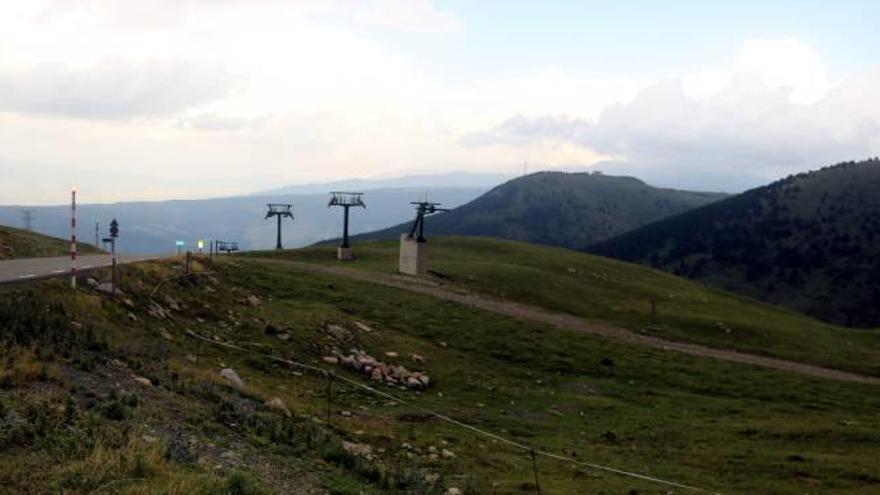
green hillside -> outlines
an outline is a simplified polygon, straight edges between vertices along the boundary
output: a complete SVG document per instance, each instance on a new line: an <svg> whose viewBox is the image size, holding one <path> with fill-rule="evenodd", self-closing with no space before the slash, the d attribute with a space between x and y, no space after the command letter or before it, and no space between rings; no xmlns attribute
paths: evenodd
<svg viewBox="0 0 880 495"><path fill-rule="evenodd" d="M726 196L719 193L706 193L654 188L634 178L585 173L540 172L509 181L465 205L429 218L427 222L427 231L435 235L487 236L550 245L579 248L610 238L638 227L712 202ZM410 224L402 224L387 229L359 235L354 239L397 239L402 232L409 232ZM442 202L443 198L437 197L428 199Z"/></svg>
<svg viewBox="0 0 880 495"><path fill-rule="evenodd" d="M880 333L841 327L819 321L799 313L707 287L654 269L564 249L482 238L435 237L428 240L430 269L441 275L445 283L494 296L582 317L591 321L614 324L647 335L777 357L880 376ZM385 241L355 245L358 261L341 266L394 274L397 269L397 242ZM295 260L332 266L339 265L331 248L320 246L278 253L251 253L250 256ZM655 317L651 317L651 301L655 304Z"/></svg>
<svg viewBox="0 0 880 495"><path fill-rule="evenodd" d="M33 232L6 226L0 225L0 260L7 259L38 257L64 256L70 254L70 241L47 236ZM102 252L90 244L77 243L78 252L82 254L94 254Z"/></svg>
<svg viewBox="0 0 880 495"><path fill-rule="evenodd" d="M742 194L644 227L592 247L592 252L656 267L776 304L783 305L831 322L860 327L880 326L880 216L880 159L844 163L817 171L800 174Z"/></svg>
<svg viewBox="0 0 880 495"><path fill-rule="evenodd" d="M544 494L621 493L661 494L691 492L598 470L581 463L596 463L725 493L880 493L878 387L808 377L648 348L521 321L404 290L328 274L304 272L283 257L331 264L329 248L290 252L274 259L231 257L196 263L198 275L184 276L171 261L122 267L122 299L82 290L73 295L62 281L50 280L0 295L0 485L13 492L162 494L220 493L443 494L453 487L466 494L535 494L534 467ZM795 324L808 324L803 317L708 291L709 301L676 302L703 289L658 272L563 250L476 239L434 240L432 258L444 275L473 288L550 306L552 300L572 309L580 298L608 293L606 304L621 299L613 281L648 291L659 284L670 298L660 305L661 317L692 306L694 319L704 307L749 310ZM429 374L432 384L422 391L379 385L357 372L324 360L335 348L347 353L350 348ZM455 420L563 458L538 457L535 467L526 452L427 414L423 408L439 411ZM384 244L358 247L362 259L344 266L390 272L391 249ZM269 360L266 355L333 371L328 425L327 376ZM348 385L342 379L366 381L382 392L406 399L405 405ZM238 388L219 375L224 368L235 370L245 384ZM634 309L612 306L606 316L611 324ZM818 349L833 339L817 330L801 340L816 339ZM855 346L862 353L877 345L868 339ZM725 345L725 331L706 335ZM527 273L531 289L516 292ZM562 297L573 287L583 287L584 293ZM581 299L585 309L598 304Z"/></svg>

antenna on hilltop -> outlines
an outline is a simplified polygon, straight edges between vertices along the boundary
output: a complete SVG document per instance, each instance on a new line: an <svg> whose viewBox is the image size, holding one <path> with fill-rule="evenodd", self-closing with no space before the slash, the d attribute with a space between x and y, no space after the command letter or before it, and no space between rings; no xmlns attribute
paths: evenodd
<svg viewBox="0 0 880 495"><path fill-rule="evenodd" d="M33 215L34 209L20 209L21 216L22 220L23 229L29 231L33 230L32 229Z"/></svg>
<svg viewBox="0 0 880 495"><path fill-rule="evenodd" d="M277 219L277 236L276 249L279 250L283 249L282 244L282 237L281 228L282 218L288 217L294 222L294 218L292 210L292 204L267 203L268 210L264 219L268 219L274 215Z"/></svg>

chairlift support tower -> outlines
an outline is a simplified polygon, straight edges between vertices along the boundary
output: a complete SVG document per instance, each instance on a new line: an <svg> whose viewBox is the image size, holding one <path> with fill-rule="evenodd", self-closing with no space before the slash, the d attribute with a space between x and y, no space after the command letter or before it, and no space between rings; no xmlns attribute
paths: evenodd
<svg viewBox="0 0 880 495"><path fill-rule="evenodd" d="M335 206L342 207L344 211L344 218L342 243L337 250L337 259L342 260L352 260L354 257L351 251L349 243L349 210L353 207L358 207L367 208L362 199L363 192L350 192L336 191L331 193L331 198L327 207Z"/></svg>
<svg viewBox="0 0 880 495"><path fill-rule="evenodd" d="M399 269L401 273L418 276L424 276L428 274L427 263L427 240L424 234L426 216L447 210L439 207L440 203L434 203L426 201L410 203L415 206L416 216L410 232L401 234L399 257Z"/></svg>
<svg viewBox="0 0 880 495"><path fill-rule="evenodd" d="M292 204L269 203L267 204L268 210L265 216L265 220L275 216L277 219L277 234L276 249L279 250L283 249L282 244L282 232L281 227L283 218L287 217L294 221L294 216L292 210Z"/></svg>

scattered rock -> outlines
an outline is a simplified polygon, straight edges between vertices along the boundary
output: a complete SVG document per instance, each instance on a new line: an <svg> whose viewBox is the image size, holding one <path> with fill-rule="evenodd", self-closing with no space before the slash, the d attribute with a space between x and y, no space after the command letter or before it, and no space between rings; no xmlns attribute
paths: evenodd
<svg viewBox="0 0 880 495"><path fill-rule="evenodd" d="M291 418L292 414L283 401L278 397L274 397L266 402L265 404L267 408L276 412L283 414L289 418Z"/></svg>
<svg viewBox="0 0 880 495"><path fill-rule="evenodd" d="M389 385L402 385L406 388L415 389L424 389L430 385L430 378L424 373L411 371L401 365L391 365L377 360L362 350L351 349L349 354L345 355L334 349L334 355L340 364L368 376L374 381L383 382Z"/></svg>
<svg viewBox="0 0 880 495"><path fill-rule="evenodd" d="M187 354L185 357L186 360L192 363L197 363L198 361L197 357L191 354Z"/></svg>
<svg viewBox="0 0 880 495"><path fill-rule="evenodd" d="M389 352L385 352L385 356L391 358L396 358L400 355L397 352L393 351L387 351Z"/></svg>
<svg viewBox="0 0 880 495"><path fill-rule="evenodd" d="M324 325L324 330L325 332L339 341L344 342L351 340L352 336L350 332L341 326L336 324L331 324L329 323Z"/></svg>
<svg viewBox="0 0 880 495"><path fill-rule="evenodd" d="M572 274L576 274L578 270L572 267L568 267L570 268L567 268L568 273Z"/></svg>
<svg viewBox="0 0 880 495"><path fill-rule="evenodd" d="M374 330L371 327L361 322L356 321L352 324L360 331L366 333L370 333Z"/></svg>
<svg viewBox="0 0 880 495"><path fill-rule="evenodd" d="M133 380L138 383L146 387L152 387L152 382L147 378L139 376L133 376Z"/></svg>
<svg viewBox="0 0 880 495"><path fill-rule="evenodd" d="M171 296L166 294L164 298L165 303L167 304L169 308L175 311L180 311L181 307L179 303L172 297Z"/></svg>
<svg viewBox="0 0 880 495"><path fill-rule="evenodd" d="M94 288L96 288L101 284L94 278L89 277L86 281L86 282L88 286Z"/></svg>
<svg viewBox="0 0 880 495"><path fill-rule="evenodd" d="M127 314L127 318L131 321L138 321L138 320L137 316L133 313L132 312L128 312Z"/></svg>
<svg viewBox="0 0 880 495"><path fill-rule="evenodd" d="M134 303L131 299L127 298L124 298L122 301L124 305L130 308L134 308Z"/></svg>
<svg viewBox="0 0 880 495"><path fill-rule="evenodd" d="M242 304L254 307L261 306L262 302L256 295L252 294L243 299L239 301Z"/></svg>
<svg viewBox="0 0 880 495"><path fill-rule="evenodd" d="M351 412L347 410L344 410L340 412L341 417L342 416L348 418L352 417L352 413Z"/></svg>
<svg viewBox="0 0 880 495"><path fill-rule="evenodd" d="M413 362L421 364L425 362L425 358L421 355L417 353L411 353L410 356Z"/></svg>
<svg viewBox="0 0 880 495"><path fill-rule="evenodd" d="M99 292L111 295L113 294L113 285L109 282L104 282L96 286L95 289ZM118 287L116 290L116 295L119 296L123 295L123 293Z"/></svg>
<svg viewBox="0 0 880 495"><path fill-rule="evenodd" d="M372 446L368 444L343 441L342 446L345 451L353 455L361 456L367 458L372 458Z"/></svg>
<svg viewBox="0 0 880 495"><path fill-rule="evenodd" d="M456 455L451 451L447 449L442 449L441 452L441 456L445 459L451 459L456 457Z"/></svg>
<svg viewBox="0 0 880 495"><path fill-rule="evenodd" d="M169 341L173 341L174 340L172 335L165 329L164 328L160 328L160 336L164 339Z"/></svg>
<svg viewBox="0 0 880 495"><path fill-rule="evenodd" d="M288 333L280 333L282 334L278 334L277 337L278 339L284 341L288 341L290 337L290 334Z"/></svg>
<svg viewBox="0 0 880 495"><path fill-rule="evenodd" d="M326 356L322 357L323 361L329 364L335 365L339 363L339 358L335 356Z"/></svg>
<svg viewBox="0 0 880 495"><path fill-rule="evenodd" d="M235 386L240 388L244 388L245 384L236 371L230 368L225 368L220 371L220 376L228 381Z"/></svg>
<svg viewBox="0 0 880 495"><path fill-rule="evenodd" d="M83 327L84 326L80 323L75 321L71 321L69 324L72 330L81 330Z"/></svg>
<svg viewBox="0 0 880 495"><path fill-rule="evenodd" d="M444 495L462 495L462 491L459 488L455 487L451 487L446 490L446 491Z"/></svg>
<svg viewBox="0 0 880 495"><path fill-rule="evenodd" d="M440 346L445 348L447 347L447 343L444 341L443 341L439 342L439 344Z"/></svg>

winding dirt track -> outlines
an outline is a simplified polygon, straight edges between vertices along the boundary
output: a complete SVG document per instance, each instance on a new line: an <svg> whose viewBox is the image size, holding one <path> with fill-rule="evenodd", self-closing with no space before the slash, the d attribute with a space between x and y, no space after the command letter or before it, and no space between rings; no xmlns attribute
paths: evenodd
<svg viewBox="0 0 880 495"><path fill-rule="evenodd" d="M572 315L547 311L537 307L481 296L456 287L445 286L434 280L336 267L330 267L301 262L260 259L264 262L283 265L298 271L336 275L411 291L489 311L521 320L542 323L557 327L601 336L658 349L681 352L686 354L775 369L817 377L857 383L880 385L880 378L792 361L687 343L666 340L656 337L641 335L619 327L586 321Z"/></svg>

